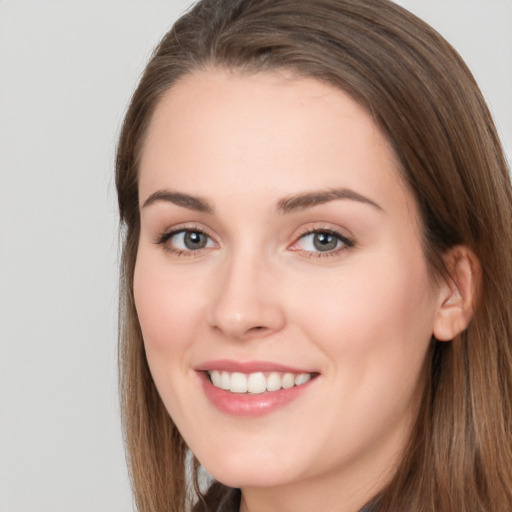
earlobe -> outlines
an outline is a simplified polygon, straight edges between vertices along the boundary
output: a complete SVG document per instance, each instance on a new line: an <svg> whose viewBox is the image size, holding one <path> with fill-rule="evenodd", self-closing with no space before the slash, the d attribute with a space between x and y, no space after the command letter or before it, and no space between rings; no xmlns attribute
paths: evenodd
<svg viewBox="0 0 512 512"><path fill-rule="evenodd" d="M439 293L439 304L433 327L433 336L440 341L449 341L466 329L473 315L475 305L478 299L481 275L480 265L474 253L465 246L455 246L443 257L447 271L447 275L440 286Z"/></svg>

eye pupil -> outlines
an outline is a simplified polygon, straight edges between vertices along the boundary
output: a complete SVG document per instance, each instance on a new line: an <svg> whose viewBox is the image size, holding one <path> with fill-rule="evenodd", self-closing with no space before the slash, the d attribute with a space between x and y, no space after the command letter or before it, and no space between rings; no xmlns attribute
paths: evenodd
<svg viewBox="0 0 512 512"><path fill-rule="evenodd" d="M207 244L207 236L203 233L195 231L190 231L185 233L184 238L184 243L187 249L192 250L196 250L204 248Z"/></svg>
<svg viewBox="0 0 512 512"><path fill-rule="evenodd" d="M328 251L336 249L338 242L337 237L331 234L327 233L316 233L314 236L313 243L315 248L320 251Z"/></svg>

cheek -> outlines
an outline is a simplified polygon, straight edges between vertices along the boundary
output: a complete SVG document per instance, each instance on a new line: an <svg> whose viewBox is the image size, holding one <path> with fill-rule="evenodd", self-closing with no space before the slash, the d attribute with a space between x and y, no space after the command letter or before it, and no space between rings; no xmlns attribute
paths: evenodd
<svg viewBox="0 0 512 512"><path fill-rule="evenodd" d="M200 306L198 302L201 292L198 288L200 283L193 281L187 280L185 276L176 271L172 273L153 258L141 252L138 257L134 275L134 294L135 304L148 356L154 352L158 353L178 350L189 342L190 335L200 316Z"/></svg>
<svg viewBox="0 0 512 512"><path fill-rule="evenodd" d="M423 381L425 360L430 341L435 304L430 291L428 274L424 265L415 263L406 267L397 261L360 273L354 268L334 279L310 287L310 293L302 295L302 305L296 303L296 318L302 318L303 328L307 330L308 337L329 360L325 375L332 393L332 402L343 404L338 413L334 407L331 412L332 436L342 444L345 437L357 440L378 436L381 429L391 428L414 412L419 402ZM350 419L347 420L346 412L350 410ZM343 436L337 434L342 430Z"/></svg>
<svg viewBox="0 0 512 512"><path fill-rule="evenodd" d="M337 275L326 275L324 279L308 283L308 293L303 293L294 306L297 318L301 318L310 338L335 360L347 363L359 371L375 362L375 370L391 372L393 368L383 365L384 360L394 367L412 363L416 371L421 364L431 336L435 305L430 289L429 279L426 266L421 255L404 261L394 255L387 258L378 258L378 264L368 265L364 262L344 269Z"/></svg>

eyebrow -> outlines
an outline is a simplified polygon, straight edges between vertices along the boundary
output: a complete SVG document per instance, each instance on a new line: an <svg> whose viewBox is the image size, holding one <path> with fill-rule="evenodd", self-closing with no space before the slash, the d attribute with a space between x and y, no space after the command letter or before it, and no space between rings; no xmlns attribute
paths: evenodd
<svg viewBox="0 0 512 512"><path fill-rule="evenodd" d="M160 201L165 202L169 202L181 207L196 211L207 213L213 213L215 208L205 199L187 194L168 190L158 190L149 196L142 205L142 209Z"/></svg>
<svg viewBox="0 0 512 512"><path fill-rule="evenodd" d="M350 189L344 188L337 188L333 189L306 192L286 197L280 200L277 205L277 212L283 214L290 213L295 211L302 210L330 202L336 200L349 200L358 202L369 205L380 211L384 211L382 207L372 200L361 194Z"/></svg>
<svg viewBox="0 0 512 512"><path fill-rule="evenodd" d="M383 211L382 207L372 200L359 193L347 188L332 189L306 192L286 197L279 200L276 207L276 211L281 214L302 210L337 200L350 200L369 205L378 210ZM205 199L200 197L174 191L166 190L158 190L149 196L142 205L142 209L158 202L169 202L181 207L196 211L210 214L214 213L214 207Z"/></svg>

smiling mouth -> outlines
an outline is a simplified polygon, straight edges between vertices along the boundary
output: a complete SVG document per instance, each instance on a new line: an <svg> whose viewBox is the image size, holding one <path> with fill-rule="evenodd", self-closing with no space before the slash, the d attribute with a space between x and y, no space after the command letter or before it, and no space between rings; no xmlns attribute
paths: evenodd
<svg viewBox="0 0 512 512"><path fill-rule="evenodd" d="M267 392L273 392L294 387L303 385L316 376L318 374L312 373L300 373L296 374L289 372L256 372L247 374L239 372L232 372L216 370L206 371L210 381L214 387L235 393L261 394Z"/></svg>

